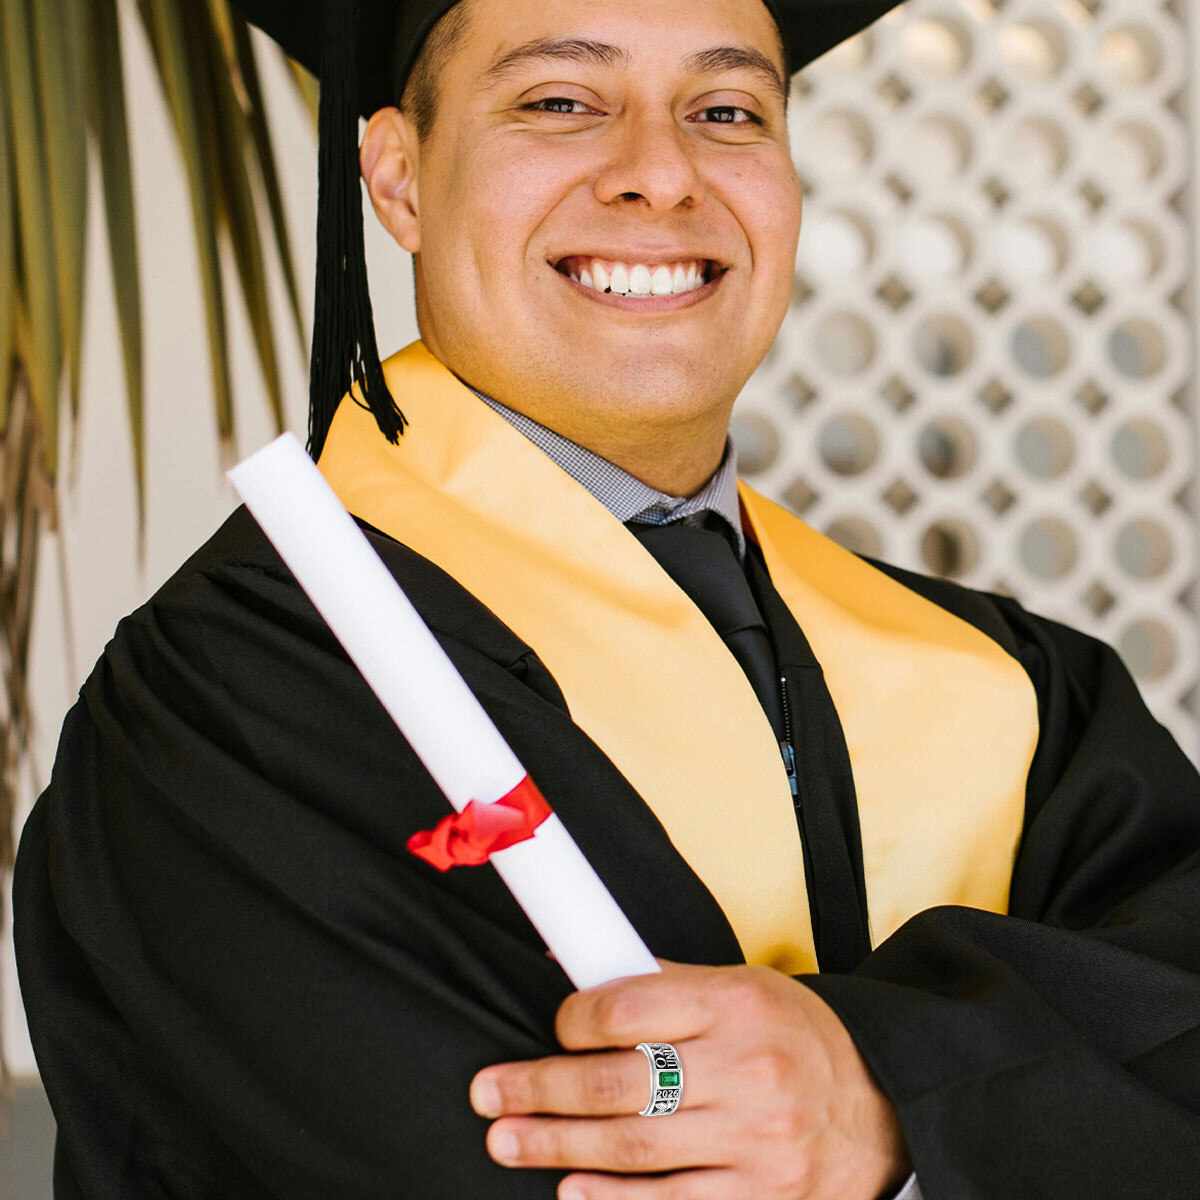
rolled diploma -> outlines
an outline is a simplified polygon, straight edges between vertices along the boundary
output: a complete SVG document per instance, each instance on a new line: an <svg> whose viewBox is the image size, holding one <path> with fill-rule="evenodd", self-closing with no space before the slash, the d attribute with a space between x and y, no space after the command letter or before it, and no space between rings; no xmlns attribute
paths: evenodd
<svg viewBox="0 0 1200 1200"><path fill-rule="evenodd" d="M457 812L471 801L492 802L509 793L527 773L409 600L295 436L286 432L227 472L249 510ZM488 858L577 989L625 976L658 972L657 962L555 813L538 825L533 837L494 853Z"/></svg>

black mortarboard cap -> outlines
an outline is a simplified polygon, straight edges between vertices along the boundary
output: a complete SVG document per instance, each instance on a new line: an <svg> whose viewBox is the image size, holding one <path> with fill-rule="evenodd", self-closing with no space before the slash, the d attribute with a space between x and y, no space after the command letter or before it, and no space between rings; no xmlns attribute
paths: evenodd
<svg viewBox="0 0 1200 1200"><path fill-rule="evenodd" d="M395 443L406 422L387 389L379 359L366 274L358 159L358 119L397 102L424 41L436 23L459 0L234 0L235 7L320 78L318 244L316 293L310 385L309 452L318 457L336 407L352 382L357 383L384 436ZM798 70L894 8L901 0L764 0L782 33L789 70Z"/></svg>

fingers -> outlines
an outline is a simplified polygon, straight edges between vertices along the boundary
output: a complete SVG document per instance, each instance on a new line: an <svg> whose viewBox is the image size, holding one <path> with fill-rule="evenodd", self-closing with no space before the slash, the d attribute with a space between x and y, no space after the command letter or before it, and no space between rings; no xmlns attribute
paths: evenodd
<svg viewBox="0 0 1200 1200"><path fill-rule="evenodd" d="M570 994L560 1006L556 1018L556 1036L566 1050L589 1050L634 1045L641 1041L676 1042L704 1033L714 1025L713 997L720 969L664 962L663 973L630 977Z"/></svg>
<svg viewBox="0 0 1200 1200"><path fill-rule="evenodd" d="M651 1072L648 1060L635 1049L561 1056L504 1064L484 1069L475 1076L470 1093L471 1104L481 1116L495 1117L505 1114L537 1114L609 1116L638 1114L647 1104L651 1094ZM677 1044L683 1070L683 1094L679 1110L706 1106L713 1098L708 1083L713 1073L708 1067L708 1054L702 1042L692 1041Z"/></svg>
<svg viewBox="0 0 1200 1200"><path fill-rule="evenodd" d="M661 1119L624 1116L601 1118L563 1118L507 1117L495 1122L487 1133L487 1149L494 1159L506 1166L603 1170L620 1173L641 1173L723 1165L732 1160L733 1147L728 1147L728 1123L721 1123L710 1110L679 1111Z"/></svg>
<svg viewBox="0 0 1200 1200"><path fill-rule="evenodd" d="M675 1172L665 1177L628 1177L582 1174L569 1176L561 1182L558 1194L560 1200L738 1200L747 1193L736 1189L739 1177L731 1170L720 1168L702 1168Z"/></svg>

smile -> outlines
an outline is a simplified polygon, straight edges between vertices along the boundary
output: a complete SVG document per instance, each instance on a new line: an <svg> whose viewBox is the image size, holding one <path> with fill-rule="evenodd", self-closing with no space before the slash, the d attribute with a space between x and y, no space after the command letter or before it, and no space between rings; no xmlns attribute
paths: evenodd
<svg viewBox="0 0 1200 1200"><path fill-rule="evenodd" d="M554 266L557 271L584 287L598 293L624 297L649 299L683 294L700 290L720 276L722 270L710 259L697 259L662 262L619 261L588 256L572 255L558 261Z"/></svg>
<svg viewBox="0 0 1200 1200"><path fill-rule="evenodd" d="M669 263L636 263L572 254L554 265L554 269L595 292L607 292L613 295L644 296L664 296L695 292L720 273L710 258L695 258Z"/></svg>

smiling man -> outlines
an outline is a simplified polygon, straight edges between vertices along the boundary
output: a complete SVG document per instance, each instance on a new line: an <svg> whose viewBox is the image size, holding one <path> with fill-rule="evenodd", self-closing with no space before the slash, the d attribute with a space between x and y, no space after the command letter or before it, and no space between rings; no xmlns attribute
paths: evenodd
<svg viewBox="0 0 1200 1200"><path fill-rule="evenodd" d="M667 493L690 496L710 478L724 450L730 405L775 338L790 297L802 200L786 137L784 71L780 34L765 4L736 2L688 6L686 22L674 4L583 2L535 20L524 3L477 3L453 12L462 32L437 74L438 107L423 129L392 107L372 117L362 147L363 171L379 218L398 243L415 254L418 318L425 348L462 379Z"/></svg>
<svg viewBox="0 0 1200 1200"><path fill-rule="evenodd" d="M423 0L319 5L244 0L248 13L322 76L320 242L309 449L664 967L662 972L575 993L490 867L440 872L404 847L445 813L446 803L243 508L118 630L65 723L53 777L23 832L14 881L16 948L33 1043L58 1122L57 1197L388 1197L634 1200L875 1200L921 1189L929 1200L1195 1197L1200 1170L1200 776L1148 712L1113 651L1018 604L853 556L739 482L727 432L732 403L774 339L787 306L802 205L784 121L788 74L890 8L888 0L560 0ZM421 341L379 364L362 266L360 169L379 220L414 257Z"/></svg>

